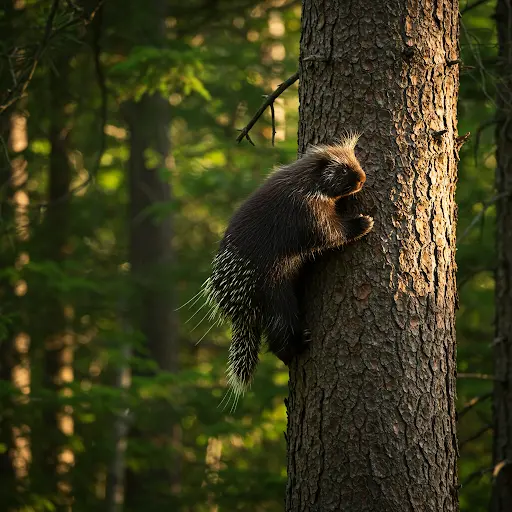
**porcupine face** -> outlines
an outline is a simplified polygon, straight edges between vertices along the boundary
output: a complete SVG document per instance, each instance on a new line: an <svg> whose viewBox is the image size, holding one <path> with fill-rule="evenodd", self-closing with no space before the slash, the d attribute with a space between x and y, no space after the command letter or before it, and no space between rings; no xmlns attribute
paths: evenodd
<svg viewBox="0 0 512 512"><path fill-rule="evenodd" d="M362 187L366 180L366 176L358 162L340 162L334 161L329 163L321 173L319 181L319 189L327 196L336 198L350 195L358 192Z"/></svg>
<svg viewBox="0 0 512 512"><path fill-rule="evenodd" d="M313 155L320 160L317 168L316 175L317 185L321 193L329 197L336 198L347 196L358 192L362 187L366 180L366 176L354 152L354 148L357 141L357 136L353 136L341 140L339 144L320 146L314 149Z"/></svg>
<svg viewBox="0 0 512 512"><path fill-rule="evenodd" d="M366 179L366 175L354 154L349 151L343 151L341 152L332 152L324 168L320 171L319 182L318 184L321 192L330 197L342 197L350 195L360 191Z"/></svg>

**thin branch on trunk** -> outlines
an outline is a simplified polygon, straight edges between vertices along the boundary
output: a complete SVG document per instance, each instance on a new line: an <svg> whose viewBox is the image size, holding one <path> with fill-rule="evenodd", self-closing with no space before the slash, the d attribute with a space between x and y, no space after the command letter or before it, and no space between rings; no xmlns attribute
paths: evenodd
<svg viewBox="0 0 512 512"><path fill-rule="evenodd" d="M239 144L245 137L251 144L255 145L249 137L249 132L268 107L273 105L274 101L285 91L299 79L299 73L298 71L277 87L275 91L268 95L263 103L246 126L241 130L236 140ZM275 129L275 119L273 116L273 133Z"/></svg>
<svg viewBox="0 0 512 512"><path fill-rule="evenodd" d="M494 376L489 374L475 373L458 373L456 378L467 379L488 380L492 380L490 381L496 380Z"/></svg>
<svg viewBox="0 0 512 512"><path fill-rule="evenodd" d="M477 405L482 402L487 400L492 397L492 392L488 392L479 396L477 396L473 398L465 404L463 408L458 412L458 421Z"/></svg>
<svg viewBox="0 0 512 512"><path fill-rule="evenodd" d="M502 470L507 467L512 463L506 460L504 460L495 465L480 469L468 475L462 483L460 487L467 485L475 479L480 478L486 474L492 473L493 481L497 477Z"/></svg>
<svg viewBox="0 0 512 512"><path fill-rule="evenodd" d="M486 425L480 429L474 434L468 438L460 442L459 447L460 451L466 445L482 436L482 435L491 430L492 430L492 424L488 424Z"/></svg>

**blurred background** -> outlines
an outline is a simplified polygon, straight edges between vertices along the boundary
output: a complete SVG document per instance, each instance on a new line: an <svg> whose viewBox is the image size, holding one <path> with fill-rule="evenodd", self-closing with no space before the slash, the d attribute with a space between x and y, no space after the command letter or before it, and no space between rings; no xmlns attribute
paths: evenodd
<svg viewBox="0 0 512 512"><path fill-rule="evenodd" d="M227 388L224 375L229 337L228 326L210 328L205 307L189 320L201 303L174 311L194 296L209 273L211 260L233 209L260 183L273 166L295 159L298 116L297 82L275 101L275 146L270 111L266 111L251 132L251 140L235 141L266 95L297 71L300 34L300 0L249 0L60 1L2 0L0 10L0 245L0 511L104 510L109 511L282 511L286 478L286 420L287 370L276 358L264 353L253 387L233 412L218 406ZM461 301L458 316L458 385L461 510L486 511L490 497L492 424L491 410L494 268L494 123L497 45L493 1L461 1L461 79L458 134L473 133L461 152L457 198L459 207L458 280Z"/></svg>

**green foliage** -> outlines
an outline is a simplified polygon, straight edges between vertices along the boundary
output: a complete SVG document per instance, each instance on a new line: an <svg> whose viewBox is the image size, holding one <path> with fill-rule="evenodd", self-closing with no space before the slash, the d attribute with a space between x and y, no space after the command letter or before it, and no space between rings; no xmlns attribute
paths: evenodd
<svg viewBox="0 0 512 512"><path fill-rule="evenodd" d="M458 354L458 369L461 374L470 373L492 374L492 341L494 337L494 267L495 263L494 234L495 211L492 205L487 209L473 228L467 231L470 225L494 194L494 133L492 124L495 108L494 98L496 78L493 65L497 54L496 32L493 17L495 2L488 2L470 11L463 17L461 27L461 54L464 65L462 69L459 108L459 134L471 132L472 136L461 152L457 200L459 210L458 237L464 237L459 241L457 255L460 302L457 324ZM492 465L492 432L488 431L477 439L467 444L462 444L459 473L460 482L464 483L472 475ZM483 512L488 510L491 481L488 473L470 480L460 491L460 511ZM492 422L491 400L480 403L458 421L459 443L470 438ZM492 389L492 381L460 378L458 384L458 403L460 409L475 397L481 396Z"/></svg>
<svg viewBox="0 0 512 512"><path fill-rule="evenodd" d="M52 447L67 448L75 459L63 478L69 480L74 511L106 509L108 476L118 455L116 431L124 427L132 429L124 458L128 473L126 511L211 511L281 510L285 484L286 370L272 357L264 355L252 389L233 412L219 406L226 390L224 372L229 330L225 325L209 331L205 321L190 332L203 316L202 312L187 323L195 308L179 309L179 372L160 372L132 313L137 303L139 283L130 274L128 221L130 139L121 105L126 100L139 100L146 93L160 92L171 104L172 163L162 167L160 155L147 151L143 157L172 188L172 201L154 200L140 212L137 221L151 217L157 225L170 216L173 222L173 261L165 268L154 268L151 291L173 295L176 307L194 296L209 273L211 257L231 212L257 185L274 165L293 158L296 150L297 99L294 87L278 101L286 120L277 122L284 135L272 148L269 117L266 113L251 132L256 148L234 139L271 88L271 81L281 81L296 71L300 25L299 2L273 9L265 2L234 1L206 3L194 0L187 3L171 2L173 17L165 19L165 33L155 26L151 6L134 2L108 2L99 39L109 97L104 155L94 183L70 202L64 256L49 257L48 208L30 208L21 214L7 208L10 191L3 187L1 225L3 229L0 280L0 464L14 447L9 431L29 441L31 462L15 487L6 475L0 475L0 496L17 511L57 510L62 507L47 461ZM493 194L494 151L492 125L478 132L493 115L495 37L491 3L466 13L462 33L462 61L470 68L462 73L458 132L472 131L473 137L461 152L458 192L459 237ZM459 372L492 374L491 355L493 305L494 211L491 206L457 247L461 305L458 316ZM68 132L74 184L81 182L93 168L101 142L101 90L94 64L93 28L68 32L84 44L74 45L70 61L71 99L62 122ZM49 77L68 42L57 37L33 78L27 99L19 106L28 116L28 146L8 156L26 161L28 181L20 187L29 193L31 204L47 200L51 146L49 137L52 112ZM42 27L51 2L35 2L15 13L14 28L2 41L0 50L36 43L42 34L31 26ZM490 432L461 448L460 480L491 464ZM66 364L74 370L60 386L47 380L50 339L66 339L71 349ZM461 488L461 511L481 512L487 508L491 479L486 475ZM468 439L490 421L490 401L484 401L459 420L459 438ZM458 407L490 390L490 381L460 379ZM10 380L1 367L7 359L13 367L30 369L30 389ZM73 429L63 432L47 420L64 411L73 419ZM133 373L129 387L118 384L127 368ZM284 47L283 59L272 58L272 44ZM171 489L169 475L177 475L179 491ZM59 13L59 24L66 21L65 13Z"/></svg>
<svg viewBox="0 0 512 512"><path fill-rule="evenodd" d="M201 51L193 48L169 49L158 48L153 46L135 46L126 56L123 60L113 65L110 69L109 76L116 86L116 90L120 99L133 98L138 101L146 93L151 94L158 92L165 94L170 90L181 90L186 96L194 92L198 93L204 100L210 100L211 97L200 78L204 70L203 63L201 59Z"/></svg>

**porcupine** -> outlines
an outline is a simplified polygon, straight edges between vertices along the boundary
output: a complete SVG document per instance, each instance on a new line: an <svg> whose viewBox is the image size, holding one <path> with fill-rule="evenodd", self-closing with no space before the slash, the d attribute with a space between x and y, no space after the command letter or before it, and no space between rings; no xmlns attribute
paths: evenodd
<svg viewBox="0 0 512 512"><path fill-rule="evenodd" d="M362 237L373 228L373 218L363 215L344 217L336 207L340 200L360 191L367 178L354 152L359 136L351 134L334 144L314 146L295 162L278 168L241 206L231 219L213 262L213 272L203 286L210 305L233 325L227 372L229 385L235 395L235 402L250 384L258 361L262 338L265 334L269 349L286 364L308 344L308 333L300 318L298 300L294 286L299 270L307 259L324 250L336 248Z"/></svg>

